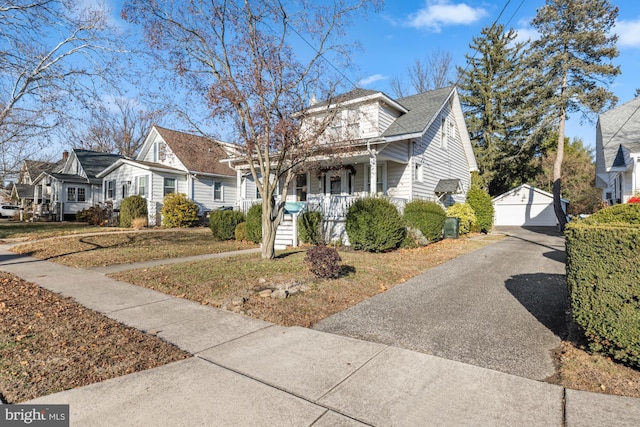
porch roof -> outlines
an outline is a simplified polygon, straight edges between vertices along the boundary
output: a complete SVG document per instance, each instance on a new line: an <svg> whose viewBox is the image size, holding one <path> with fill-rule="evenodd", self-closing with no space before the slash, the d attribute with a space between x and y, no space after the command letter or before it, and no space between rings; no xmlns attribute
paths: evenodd
<svg viewBox="0 0 640 427"><path fill-rule="evenodd" d="M434 190L434 193L439 194L453 193L457 193L461 191L461 179L440 179L437 184Z"/></svg>

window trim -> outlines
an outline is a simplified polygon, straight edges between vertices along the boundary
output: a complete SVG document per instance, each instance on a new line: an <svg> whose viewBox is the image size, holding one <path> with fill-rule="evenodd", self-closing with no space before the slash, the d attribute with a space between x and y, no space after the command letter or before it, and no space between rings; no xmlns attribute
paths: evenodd
<svg viewBox="0 0 640 427"><path fill-rule="evenodd" d="M224 201L224 186L222 182L218 181L214 181L212 187L212 193L213 201ZM219 194L220 194L218 198L216 198L216 189L217 185L219 188Z"/></svg>
<svg viewBox="0 0 640 427"><path fill-rule="evenodd" d="M140 176L136 176L136 194L139 196L146 198L147 196L148 176L146 175L138 175ZM141 180L144 180L144 186L142 186L143 192L142 190L142 194L140 190L141 188L140 184Z"/></svg>
<svg viewBox="0 0 640 427"><path fill-rule="evenodd" d="M167 196L168 194L172 194L177 193L177 178L165 177L163 179L163 197ZM173 191L167 192L167 188L172 188L168 186L167 185L167 181L169 180L173 181Z"/></svg>

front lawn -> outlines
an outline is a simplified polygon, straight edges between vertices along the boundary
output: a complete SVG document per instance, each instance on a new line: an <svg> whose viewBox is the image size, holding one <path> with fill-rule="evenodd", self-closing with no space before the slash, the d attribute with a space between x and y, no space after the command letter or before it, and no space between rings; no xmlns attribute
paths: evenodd
<svg viewBox="0 0 640 427"><path fill-rule="evenodd" d="M11 239L32 240L72 234L103 232L122 230L117 228L92 226L86 223L70 222L21 222L9 220L0 222L0 239Z"/></svg>
<svg viewBox="0 0 640 427"><path fill-rule="evenodd" d="M218 253L259 247L252 243L232 241L215 241L209 228L191 228L193 229L173 230L162 229L143 231L132 231L125 233L92 235L83 237L75 236L69 236L23 244L12 248L13 252L24 254L70 266L84 268L121 264L152 260Z"/></svg>

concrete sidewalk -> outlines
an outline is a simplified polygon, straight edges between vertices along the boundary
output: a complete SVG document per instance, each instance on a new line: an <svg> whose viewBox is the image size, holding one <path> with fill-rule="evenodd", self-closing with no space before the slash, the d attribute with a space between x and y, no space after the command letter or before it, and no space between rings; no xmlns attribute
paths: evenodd
<svg viewBox="0 0 640 427"><path fill-rule="evenodd" d="M640 400L569 390L553 385L394 347L302 328L285 328L114 280L96 272L76 269L11 253L0 248L0 268L55 292L72 297L82 304L128 325L147 331L156 331L159 336L194 354L193 358L84 387L54 394L27 403L70 404L71 425L111 426L276 425L281 426L414 425L535 426L590 426L599 425L636 426L640 417Z"/></svg>

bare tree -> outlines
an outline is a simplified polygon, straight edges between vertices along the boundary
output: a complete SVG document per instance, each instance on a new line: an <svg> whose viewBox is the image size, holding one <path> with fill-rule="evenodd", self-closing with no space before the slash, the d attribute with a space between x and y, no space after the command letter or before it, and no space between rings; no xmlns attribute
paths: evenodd
<svg viewBox="0 0 640 427"><path fill-rule="evenodd" d="M90 115L85 126L80 131L74 141L74 145L78 148L90 149L96 151L114 153L130 157L134 157L143 144L148 132L153 124L157 123L163 115L160 111L149 111L144 105L140 105L137 100L123 96L118 96L107 100L100 98L91 103Z"/></svg>
<svg viewBox="0 0 640 427"><path fill-rule="evenodd" d="M130 21L144 25L148 45L164 55L160 64L166 65L182 88L187 89L193 110L194 100L206 101L211 117L232 123L236 139L241 145L240 159L248 165L262 199L262 257L270 259L275 257L275 234L284 212L284 200L296 173L313 152L318 137L331 122L330 113L323 119L305 121L304 111L313 93L323 100L332 97L339 82L344 79L337 72L349 65L348 46L344 46L344 31L352 17L378 2L374 0L339 0L323 2L278 0L250 1L217 0L165 1L130 1L125 4L123 16ZM301 61L292 48L293 40L310 47Z"/></svg>
<svg viewBox="0 0 640 427"><path fill-rule="evenodd" d="M405 88L404 80L400 77L396 76L391 81L391 87L396 97L403 97L411 93L421 93L445 87L450 84L450 80L452 69L452 57L450 52L436 49L424 60L416 59L411 65L407 67L406 73L409 79L410 85L409 89Z"/></svg>
<svg viewBox="0 0 640 427"><path fill-rule="evenodd" d="M110 24L108 12L103 6L84 7L81 2L70 0L4 0L0 6L0 154L4 159L2 175L13 173L11 164L19 164L21 159L10 159L16 155L22 155L49 143L51 131L77 113L88 95L116 69L112 64L118 33Z"/></svg>

